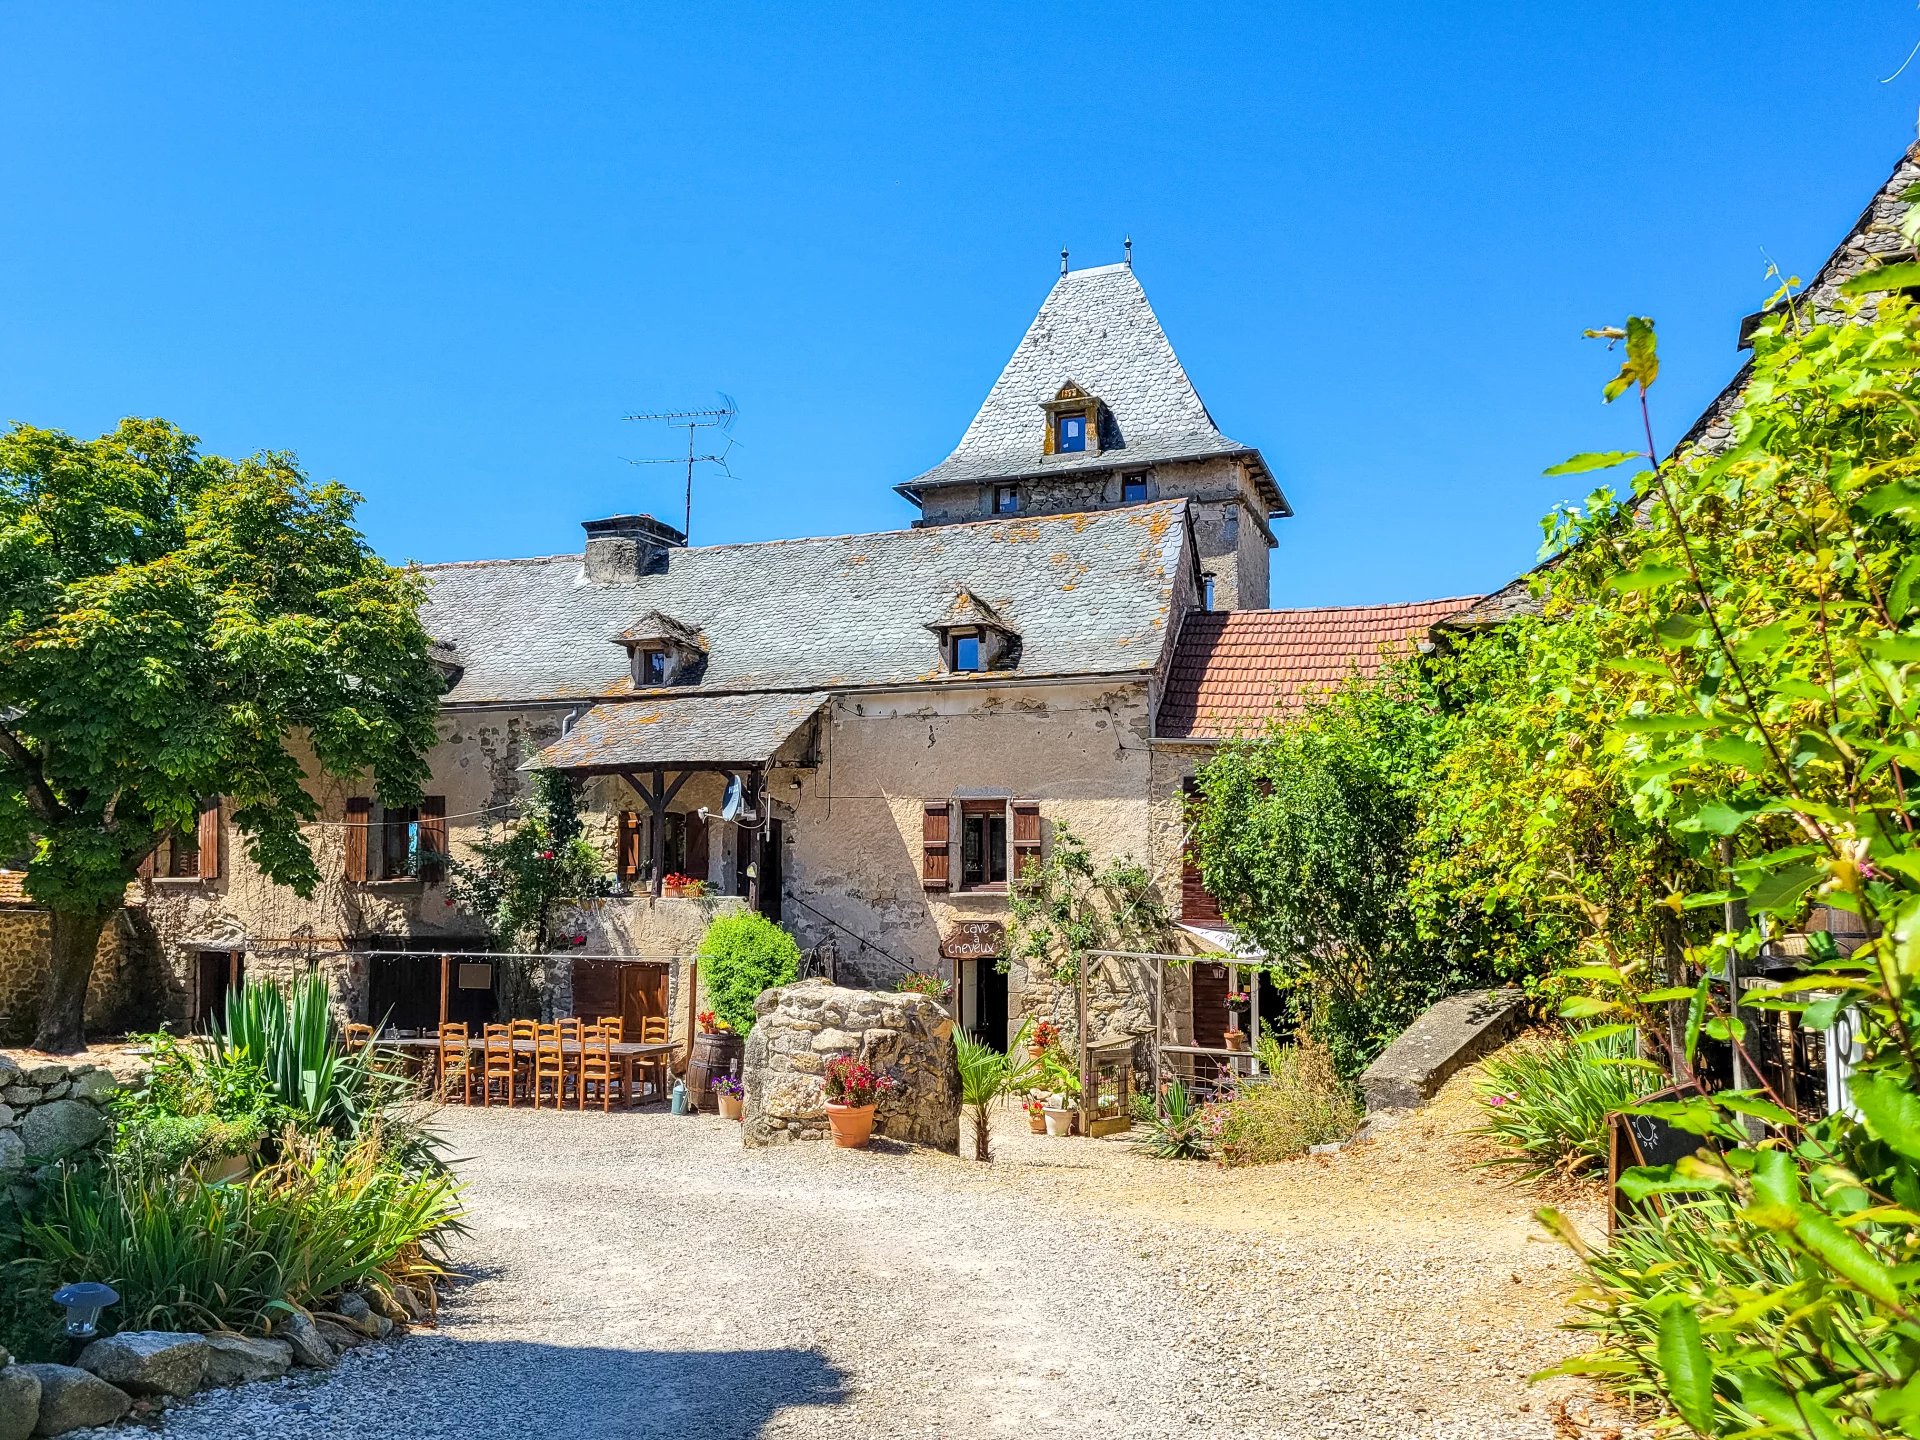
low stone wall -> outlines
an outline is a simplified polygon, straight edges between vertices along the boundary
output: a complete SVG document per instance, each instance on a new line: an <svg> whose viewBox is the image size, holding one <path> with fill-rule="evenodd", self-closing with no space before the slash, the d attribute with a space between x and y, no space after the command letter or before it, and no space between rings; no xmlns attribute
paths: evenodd
<svg viewBox="0 0 1920 1440"><path fill-rule="evenodd" d="M1512 989L1468 991L1437 1002L1396 1039L1362 1074L1361 1086L1369 1114L1414 1109L1426 1103L1456 1071L1502 1045L1519 1030L1523 1017L1521 993Z"/></svg>
<svg viewBox="0 0 1920 1440"><path fill-rule="evenodd" d="M121 1083L106 1066L90 1063L28 1058L25 1063L0 1053L0 1187L16 1183L40 1166L78 1154L101 1141L110 1129L104 1110Z"/></svg>
<svg viewBox="0 0 1920 1440"><path fill-rule="evenodd" d="M810 980L764 993L756 1004L757 1019L745 1046L743 1140L750 1147L824 1138L828 1133L822 1079L827 1062L836 1055L849 1054L894 1080L898 1088L879 1097L873 1134L957 1154L959 1141L960 1090L951 1018L942 1006L925 995L863 991L837 987L824 980Z"/></svg>
<svg viewBox="0 0 1920 1440"><path fill-rule="evenodd" d="M159 948L144 911L136 907L121 911L102 931L90 980L84 1021L90 1034L111 1034L157 1025L162 1014ZM47 910L17 900L0 898L0 1044L26 1044L37 1027L41 1000L49 978L51 962L51 924Z"/></svg>

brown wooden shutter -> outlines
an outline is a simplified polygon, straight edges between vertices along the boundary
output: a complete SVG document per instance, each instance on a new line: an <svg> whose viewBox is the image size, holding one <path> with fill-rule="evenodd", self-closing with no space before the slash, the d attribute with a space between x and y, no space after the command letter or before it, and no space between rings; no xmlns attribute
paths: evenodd
<svg viewBox="0 0 1920 1440"><path fill-rule="evenodd" d="M640 816L637 811L623 810L619 816L616 860L618 877L625 882L639 878L642 869Z"/></svg>
<svg viewBox="0 0 1920 1440"><path fill-rule="evenodd" d="M1222 917L1218 903L1205 886L1190 845L1183 851L1182 862L1180 919L1192 923L1221 923ZM1190 824L1190 817L1199 804L1198 786L1195 778L1189 777L1183 781L1184 806L1182 819Z"/></svg>
<svg viewBox="0 0 1920 1440"><path fill-rule="evenodd" d="M448 853L448 836L446 820L446 801L444 796L424 795L418 810L418 837L420 853L420 877L425 883L438 884L445 879L445 857Z"/></svg>
<svg viewBox="0 0 1920 1440"><path fill-rule="evenodd" d="M160 845L167 843L164 838L150 849L140 861L137 868L138 875L143 879L151 879L157 874L157 853Z"/></svg>
<svg viewBox="0 0 1920 1440"><path fill-rule="evenodd" d="M930 890L950 889L950 838L951 822L949 800L930 800L924 802L923 831L923 888Z"/></svg>
<svg viewBox="0 0 1920 1440"><path fill-rule="evenodd" d="M198 817L197 834L198 868L199 878L206 880L219 879L221 872L220 818L220 801L216 799L203 806Z"/></svg>
<svg viewBox="0 0 1920 1440"><path fill-rule="evenodd" d="M346 820L344 835L344 878L349 884L369 881L369 838L372 803L370 797L357 796L347 799L345 808Z"/></svg>
<svg viewBox="0 0 1920 1440"><path fill-rule="evenodd" d="M1013 860L1012 879L1015 884L1021 883L1029 868L1038 867L1042 860L1042 829L1038 802L1017 800L1011 803L1012 821L1011 825Z"/></svg>

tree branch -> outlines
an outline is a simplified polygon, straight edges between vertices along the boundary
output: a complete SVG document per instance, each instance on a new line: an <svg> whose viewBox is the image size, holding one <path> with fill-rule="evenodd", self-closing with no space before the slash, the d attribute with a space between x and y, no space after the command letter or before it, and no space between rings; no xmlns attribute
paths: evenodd
<svg viewBox="0 0 1920 1440"><path fill-rule="evenodd" d="M9 729L0 724L0 752L20 770L28 804L35 814L44 820L52 821L64 817L65 810L44 779L39 761Z"/></svg>

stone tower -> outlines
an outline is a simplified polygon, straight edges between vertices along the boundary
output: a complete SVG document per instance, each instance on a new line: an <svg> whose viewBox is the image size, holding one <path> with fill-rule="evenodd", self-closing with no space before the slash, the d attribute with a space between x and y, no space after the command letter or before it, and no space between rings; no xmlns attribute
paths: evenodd
<svg viewBox="0 0 1920 1440"><path fill-rule="evenodd" d="M1270 521L1293 513L1258 451L1220 432L1175 355L1129 263L1063 272L954 451L944 461L896 489L921 509L920 527L1021 514L1110 509L1183 495L1191 500L1201 569L1211 578L1212 609L1266 608L1268 601L1268 551L1275 545Z"/></svg>

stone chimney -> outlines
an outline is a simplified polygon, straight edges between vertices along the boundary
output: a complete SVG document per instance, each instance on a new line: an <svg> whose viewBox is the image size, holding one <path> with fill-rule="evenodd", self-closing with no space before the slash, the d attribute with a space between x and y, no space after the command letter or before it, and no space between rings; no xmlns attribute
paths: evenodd
<svg viewBox="0 0 1920 1440"><path fill-rule="evenodd" d="M686 546L685 534L647 514L616 516L582 523L586 534L584 569L588 580L601 584L633 583L645 575L666 571L669 550Z"/></svg>

